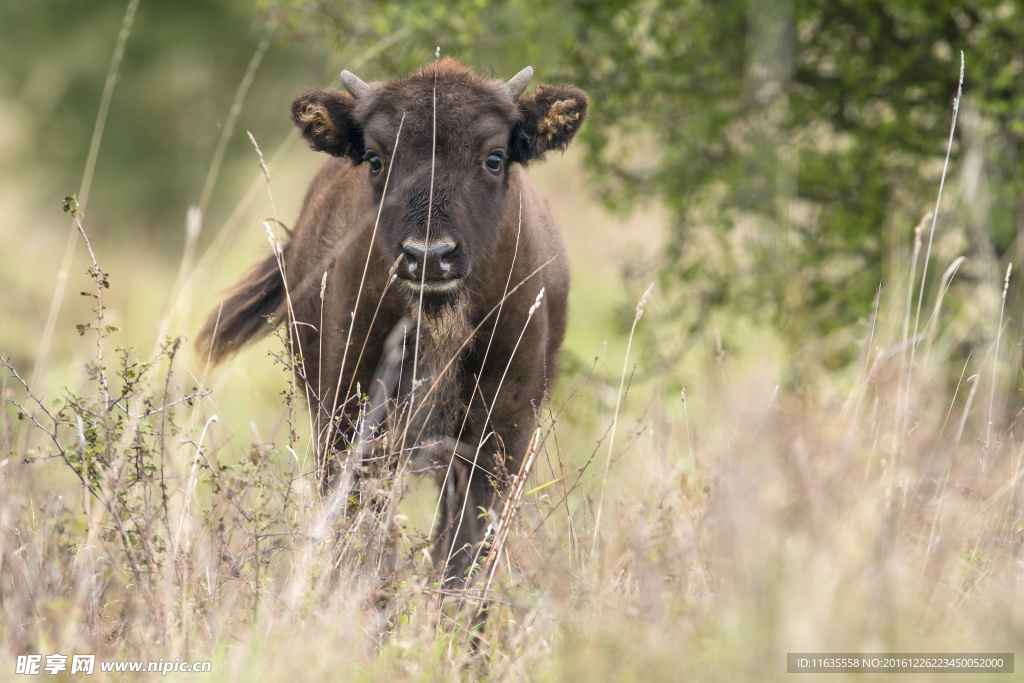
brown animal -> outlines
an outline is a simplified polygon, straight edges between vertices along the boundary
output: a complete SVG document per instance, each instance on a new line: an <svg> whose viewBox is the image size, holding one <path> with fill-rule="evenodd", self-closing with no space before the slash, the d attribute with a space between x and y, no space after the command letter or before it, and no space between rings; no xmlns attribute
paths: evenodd
<svg viewBox="0 0 1024 683"><path fill-rule="evenodd" d="M393 414L390 443L421 449L436 466L442 501L433 558L444 579L462 578L478 556L486 525L479 508L500 508L509 473L517 473L536 426L536 412L555 373L557 356L565 332L569 269L565 249L548 206L522 167L553 150L565 150L588 114L586 94L573 86L539 86L532 95L523 94L533 74L530 66L506 83L480 77L453 60L445 58L400 81L365 83L347 71L341 74L347 92L311 89L294 97L290 116L312 149L332 154L310 185L297 223L284 249L260 262L235 286L234 293L208 317L199 344L217 362L269 328L265 319L292 308L301 367L296 369L316 418L317 441L325 443L322 474L332 482L354 447L377 434L383 403L389 403ZM369 395L378 419L367 427L366 409L354 395L357 387ZM326 286L321 300L321 280L326 271Z"/></svg>

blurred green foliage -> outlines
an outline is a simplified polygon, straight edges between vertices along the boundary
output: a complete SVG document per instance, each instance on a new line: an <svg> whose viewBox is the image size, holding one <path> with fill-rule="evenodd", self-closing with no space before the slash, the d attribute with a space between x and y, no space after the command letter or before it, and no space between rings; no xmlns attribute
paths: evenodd
<svg viewBox="0 0 1024 683"><path fill-rule="evenodd" d="M970 125L983 150L987 197L976 227L987 239L974 247L1019 260L1024 251L1015 238L1024 211L1020 146L1024 133L1024 19L1021 3L1002 0L933 1L907 0L724 0L509 0L487 3L476 0L398 2L282 0L266 6L280 30L317 33L330 41L371 45L401 31L409 38L383 52L377 62L389 77L421 64L434 46L505 76L531 61L542 80L575 82L592 98L591 119L582 136L599 194L612 206L627 209L638 202L659 201L670 211L671 233L659 263L663 288L688 330L697 331L717 306L738 307L775 324L794 342L808 333L829 334L867 316L889 259L906 259L908 238L891 239L892 230L907 236L935 200L958 84L961 49L968 63L961 126ZM825 360L838 365L850 359L851 345ZM958 139L953 148L954 162L964 151Z"/></svg>
<svg viewBox="0 0 1024 683"><path fill-rule="evenodd" d="M179 247L183 242L187 205L198 203L236 89L263 36L262 23L249 0L152 2L140 1L124 53L97 162L88 211L92 231ZM33 194L34 203L58 210L60 197L79 191L101 95L128 0L95 0L85 4L71 0L37 0L0 4L0 123L18 132L17 139L0 141L0 177ZM208 224L227 214L238 199L238 186L257 172L253 150L244 132L250 129L259 140L280 138L292 130L286 107L297 84L322 70L324 57L300 45L273 44L260 66L227 149L225 164L211 206Z"/></svg>

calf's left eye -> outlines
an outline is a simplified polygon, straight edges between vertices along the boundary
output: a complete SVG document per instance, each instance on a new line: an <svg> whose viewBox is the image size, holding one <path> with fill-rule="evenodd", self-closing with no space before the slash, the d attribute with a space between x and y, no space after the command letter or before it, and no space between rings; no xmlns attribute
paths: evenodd
<svg viewBox="0 0 1024 683"><path fill-rule="evenodd" d="M500 172L502 164L502 156L496 153L493 153L487 157L484 164L487 169L492 173L496 175Z"/></svg>

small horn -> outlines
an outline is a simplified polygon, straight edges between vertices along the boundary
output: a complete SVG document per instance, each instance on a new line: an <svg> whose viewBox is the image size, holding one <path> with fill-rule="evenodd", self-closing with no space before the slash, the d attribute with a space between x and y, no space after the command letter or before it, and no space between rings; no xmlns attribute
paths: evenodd
<svg viewBox="0 0 1024 683"><path fill-rule="evenodd" d="M516 102L525 91L532 79L534 72L532 66L528 66L523 69L506 83L505 87L509 97L512 102Z"/></svg>
<svg viewBox="0 0 1024 683"><path fill-rule="evenodd" d="M344 69L340 75L342 83L348 92L357 100L366 95L369 91L369 86L354 74Z"/></svg>

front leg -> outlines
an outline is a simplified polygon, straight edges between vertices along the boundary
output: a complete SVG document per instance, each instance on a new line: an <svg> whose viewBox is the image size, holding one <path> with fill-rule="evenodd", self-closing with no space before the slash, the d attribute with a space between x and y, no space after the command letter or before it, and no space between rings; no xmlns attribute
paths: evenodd
<svg viewBox="0 0 1024 683"><path fill-rule="evenodd" d="M467 452L458 453L444 475L439 476L440 492L440 513L432 555L432 559L445 588L460 588L471 583L470 571L486 553L483 545L489 524L486 511L491 509L496 499L496 492L492 485L492 477L481 467L474 468L472 464L473 453L467 448L463 448Z"/></svg>

